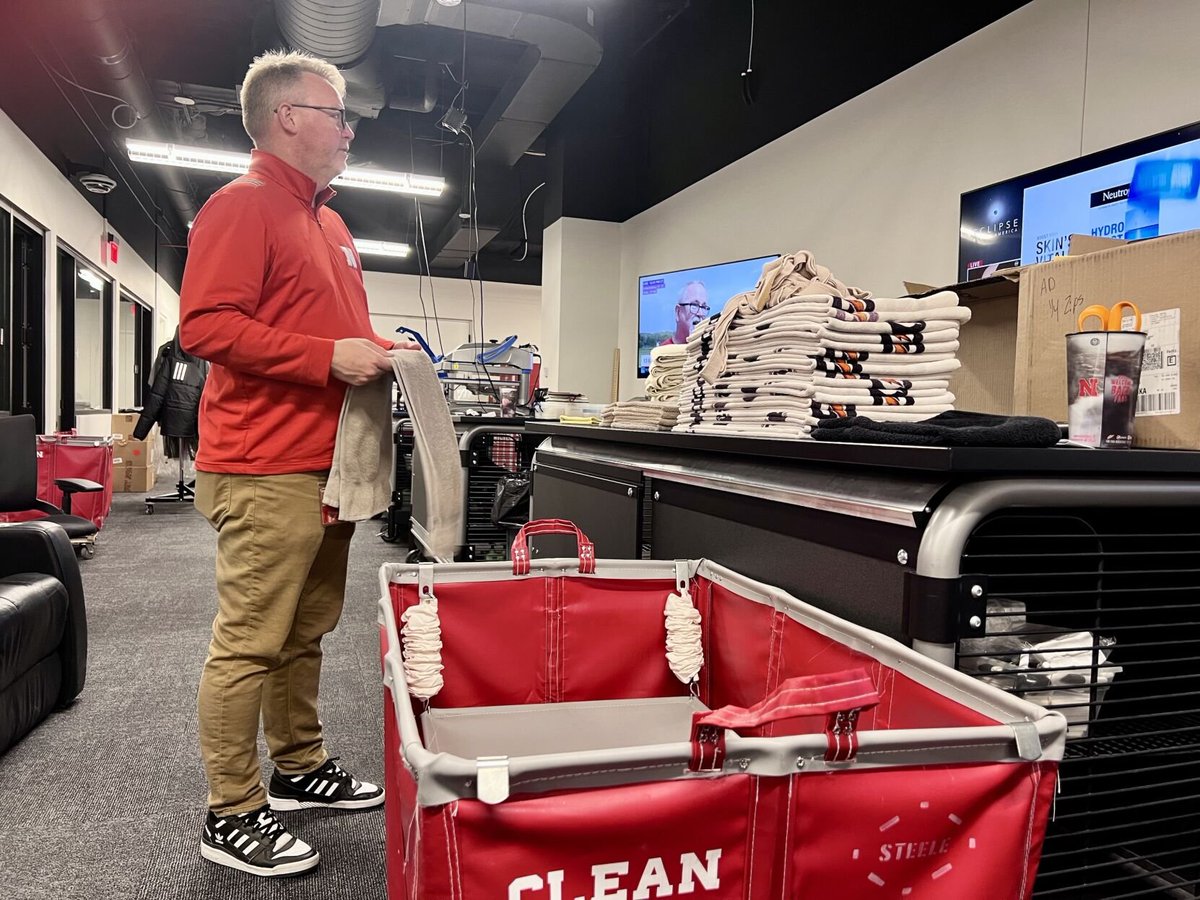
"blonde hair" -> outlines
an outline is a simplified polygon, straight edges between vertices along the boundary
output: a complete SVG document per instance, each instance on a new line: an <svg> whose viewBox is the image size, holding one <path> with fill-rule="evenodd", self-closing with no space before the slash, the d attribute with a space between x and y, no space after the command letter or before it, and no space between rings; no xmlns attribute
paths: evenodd
<svg viewBox="0 0 1200 900"><path fill-rule="evenodd" d="M266 135L271 116L280 104L286 102L286 93L297 86L303 74L312 73L329 82L341 98L345 97L346 86L343 76L332 64L304 52L271 50L255 58L244 77L240 93L243 125L247 133L256 144Z"/></svg>

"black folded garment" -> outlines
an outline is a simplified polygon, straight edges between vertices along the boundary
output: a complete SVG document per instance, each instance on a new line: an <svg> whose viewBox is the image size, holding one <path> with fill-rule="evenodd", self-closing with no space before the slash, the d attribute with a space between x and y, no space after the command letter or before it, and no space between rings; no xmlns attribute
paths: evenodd
<svg viewBox="0 0 1200 900"><path fill-rule="evenodd" d="M1056 445L1061 436L1059 426L1051 420L1039 417L1005 416L965 411L947 411L920 422L875 421L867 415L821 421L810 433L813 438L819 440L863 443L938 446L1048 447Z"/></svg>

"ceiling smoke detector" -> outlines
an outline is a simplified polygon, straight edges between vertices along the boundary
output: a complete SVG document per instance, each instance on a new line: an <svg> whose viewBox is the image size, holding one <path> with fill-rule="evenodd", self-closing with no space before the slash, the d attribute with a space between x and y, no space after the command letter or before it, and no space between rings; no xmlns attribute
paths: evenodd
<svg viewBox="0 0 1200 900"><path fill-rule="evenodd" d="M116 188L117 182L109 176L100 172L86 171L77 174L76 179L84 189L93 194L106 195Z"/></svg>

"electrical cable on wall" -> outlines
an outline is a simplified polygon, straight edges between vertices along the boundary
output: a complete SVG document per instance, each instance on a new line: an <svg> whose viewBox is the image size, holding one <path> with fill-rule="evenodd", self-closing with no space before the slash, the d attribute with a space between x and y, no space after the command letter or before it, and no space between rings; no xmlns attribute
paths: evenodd
<svg viewBox="0 0 1200 900"><path fill-rule="evenodd" d="M747 67L741 74L741 80L743 99L749 106L755 102L756 81L753 70L753 48L755 32L755 0L750 0L750 34Z"/></svg>
<svg viewBox="0 0 1200 900"><path fill-rule="evenodd" d="M50 64L43 62L50 74L75 87L82 91L116 101L117 105L111 110L110 117L114 126L124 130L129 130L135 127L140 120L144 118L131 104L119 97L89 88L65 76ZM123 108L127 109L133 114L133 121L127 124L122 124L117 118L117 111Z"/></svg>
<svg viewBox="0 0 1200 900"><path fill-rule="evenodd" d="M525 199L522 209L523 245L522 255L516 261L524 261L527 257L529 246L529 240L526 215L528 205L530 200L537 191L545 186L546 182L542 182L535 187Z"/></svg>
<svg viewBox="0 0 1200 900"><path fill-rule="evenodd" d="M67 94L58 80L54 78L48 64L30 43L29 48L32 54L43 68L54 85L67 104L101 151L107 155L108 150ZM113 169L126 187L135 201L160 235L166 240L168 247L177 248L174 237L168 233L159 222L157 215L148 208L114 160ZM134 178L154 203L152 195L138 176L136 172L131 170ZM95 107L88 106L96 113Z"/></svg>

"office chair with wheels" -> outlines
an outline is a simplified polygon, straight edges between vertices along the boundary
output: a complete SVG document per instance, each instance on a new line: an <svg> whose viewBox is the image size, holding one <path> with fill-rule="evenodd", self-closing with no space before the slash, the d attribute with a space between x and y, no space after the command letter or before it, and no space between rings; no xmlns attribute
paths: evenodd
<svg viewBox="0 0 1200 900"><path fill-rule="evenodd" d="M94 557L96 536L99 529L91 520L70 514L73 494L103 491L103 485L86 479L66 478L55 479L55 485L63 492L63 509L37 498L37 440L35 420L31 415L0 417L0 457L5 463L0 469L0 513L36 512L41 514L34 520L53 523L63 528L78 555L86 560Z"/></svg>

